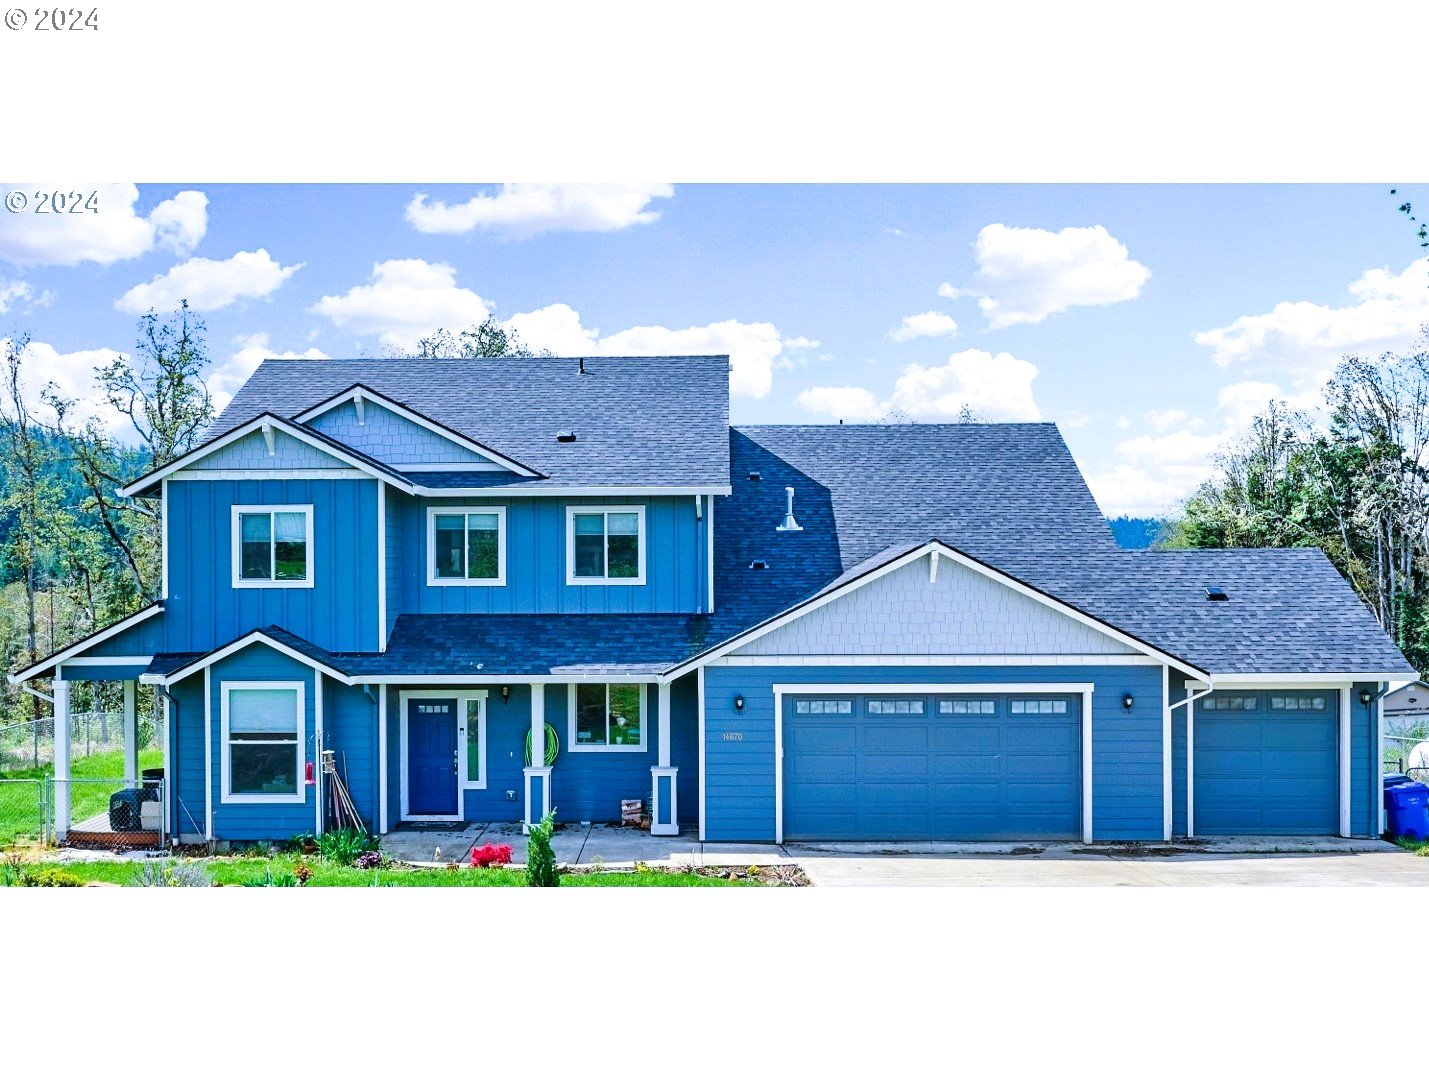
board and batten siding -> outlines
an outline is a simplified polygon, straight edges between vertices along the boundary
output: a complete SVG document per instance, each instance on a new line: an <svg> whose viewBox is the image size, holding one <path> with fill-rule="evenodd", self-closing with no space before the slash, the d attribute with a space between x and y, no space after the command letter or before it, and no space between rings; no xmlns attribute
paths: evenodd
<svg viewBox="0 0 1429 1071"><path fill-rule="evenodd" d="M148 650L208 651L256 627L276 625L332 651L375 651L378 637L376 544L377 481L370 479L274 480L173 481L169 485L169 595L162 615L163 643ZM236 505L280 506L313 505L312 587L233 588L232 506Z"/></svg>
<svg viewBox="0 0 1429 1071"><path fill-rule="evenodd" d="M1160 665L1128 664L1092 666L882 667L710 665L705 671L705 773L706 839L713 841L770 841L775 837L774 770L774 686L779 683L796 691L799 684L847 684L851 693L868 684L926 684L929 694L955 693L959 684L998 684L1014 695L1020 683L1092 684L1093 834L1096 840L1161 840L1163 832L1162 775L1162 682ZM745 710L735 710L735 696L744 696ZM1125 695L1133 697L1132 710L1123 707Z"/></svg>
<svg viewBox="0 0 1429 1071"><path fill-rule="evenodd" d="M201 672L175 684L170 691L177 702L170 705L169 736L170 772L172 780L170 807L170 829L174 836L187 840L202 839L205 833L206 798L205 793L204 703L203 678Z"/></svg>
<svg viewBox="0 0 1429 1071"><path fill-rule="evenodd" d="M324 749L333 751L336 769L346 786L356 808L370 832L376 832L378 817L379 782L377 690L341 684L327 677L323 682L324 706L323 713Z"/></svg>
<svg viewBox="0 0 1429 1071"><path fill-rule="evenodd" d="M389 615L404 613L693 613L705 610L707 521L697 518L693 497L625 498L590 498L428 499L393 493L387 502L389 573L398 577L395 600L389 597ZM428 508L464 505L475 507L498 505L506 508L506 539L505 584L497 586L429 585L428 580L427 541ZM646 518L646 576L644 584L567 584L567 506L616 507L643 504Z"/></svg>

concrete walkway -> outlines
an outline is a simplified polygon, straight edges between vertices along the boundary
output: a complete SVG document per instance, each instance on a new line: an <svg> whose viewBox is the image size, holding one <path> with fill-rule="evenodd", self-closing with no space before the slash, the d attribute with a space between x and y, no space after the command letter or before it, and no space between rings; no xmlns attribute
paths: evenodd
<svg viewBox="0 0 1429 1071"><path fill-rule="evenodd" d="M601 825L560 826L552 840L560 864L630 868L637 862L666 867L798 864L818 886L1056 886L1429 885L1429 859L1416 857L1384 841L1331 838L1206 838L1192 842L1083 845L1039 842L960 844L942 842L906 843L701 844L692 832L675 837L654 837L641 830ZM525 862L526 839L518 823L474 823L457 832L401 830L383 837L382 848L392 858L419 864L465 863L474 844L505 843L513 847L513 863Z"/></svg>

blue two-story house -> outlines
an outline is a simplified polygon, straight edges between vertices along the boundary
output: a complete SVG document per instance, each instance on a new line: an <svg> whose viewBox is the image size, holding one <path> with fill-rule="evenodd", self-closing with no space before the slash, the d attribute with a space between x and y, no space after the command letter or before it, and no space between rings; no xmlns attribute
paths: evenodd
<svg viewBox="0 0 1429 1071"><path fill-rule="evenodd" d="M273 841L324 826L324 752L372 830L419 822L535 821L554 807L561 821L617 820L625 799L645 800L656 836L695 830L702 840L1157 840L1205 834L1380 834L1380 699L1387 685L1416 675L1330 563L1317 550L1119 551L1056 427L1045 424L729 427L726 357L266 361L244 385L201 446L122 489L162 511L164 556L161 601L11 676L17 682L52 676L57 720L68 720L70 683L87 677L145 682L158 688L167 721L163 822L180 841Z"/></svg>

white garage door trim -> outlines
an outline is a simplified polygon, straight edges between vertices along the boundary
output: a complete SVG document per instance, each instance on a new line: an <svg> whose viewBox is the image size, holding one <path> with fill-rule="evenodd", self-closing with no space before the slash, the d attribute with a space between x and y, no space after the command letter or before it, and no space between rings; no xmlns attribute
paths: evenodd
<svg viewBox="0 0 1429 1071"><path fill-rule="evenodd" d="M1032 683L1012 682L967 684L954 682L901 683L897 684L844 682L840 683L782 683L773 685L775 722L774 731L775 842L784 843L783 725L785 696L792 694L807 695L830 694L939 694L944 692L960 694L1036 694L1040 693L1079 694L1081 698L1082 784L1082 842L1090 844L1093 840L1092 709L1093 684L1085 682Z"/></svg>

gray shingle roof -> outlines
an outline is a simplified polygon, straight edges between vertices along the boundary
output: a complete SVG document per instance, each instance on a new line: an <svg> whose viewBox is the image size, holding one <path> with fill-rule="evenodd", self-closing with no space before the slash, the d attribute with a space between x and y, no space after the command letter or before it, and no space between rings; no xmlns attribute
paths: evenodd
<svg viewBox="0 0 1429 1071"><path fill-rule="evenodd" d="M218 436L265 410L291 417L359 383L547 476L551 486L724 486L728 481L728 358L723 356L584 358L585 375L578 375L576 358L267 360L261 364L218 418L210 437ZM575 443L557 443L558 432L575 431Z"/></svg>

